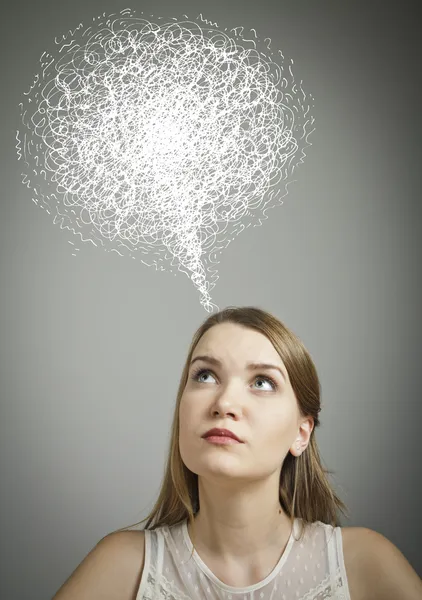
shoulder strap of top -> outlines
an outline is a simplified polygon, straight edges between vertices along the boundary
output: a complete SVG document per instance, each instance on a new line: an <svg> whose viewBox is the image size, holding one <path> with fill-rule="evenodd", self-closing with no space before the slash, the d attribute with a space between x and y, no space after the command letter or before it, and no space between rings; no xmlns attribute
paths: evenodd
<svg viewBox="0 0 422 600"><path fill-rule="evenodd" d="M339 567L342 583L342 588L344 588L344 592L347 600L351 599L350 593L345 566L343 550L343 540L342 536L341 527L336 527L335 530L336 541L336 545L338 560Z"/></svg>
<svg viewBox="0 0 422 600"><path fill-rule="evenodd" d="M141 600L144 598L152 598L153 591L160 581L162 575L162 571L164 551L164 539L160 531L144 529L145 539L144 564L140 585L137 593L136 600Z"/></svg>
<svg viewBox="0 0 422 600"><path fill-rule="evenodd" d="M336 545L335 528L331 526L326 526L325 529L328 548L328 560L330 579L331 591L334 598L337 588L337 583L336 583L338 567L337 558Z"/></svg>
<svg viewBox="0 0 422 600"><path fill-rule="evenodd" d="M152 563L152 553L151 532L148 530L144 530L145 539L144 560L144 564L139 588L136 596L136 600L142 600L144 596L147 589L147 585Z"/></svg>

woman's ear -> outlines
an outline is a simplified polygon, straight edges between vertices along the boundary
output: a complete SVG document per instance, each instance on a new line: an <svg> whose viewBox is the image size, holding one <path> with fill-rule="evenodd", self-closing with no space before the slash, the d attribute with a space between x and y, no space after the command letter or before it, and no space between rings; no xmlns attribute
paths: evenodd
<svg viewBox="0 0 422 600"><path fill-rule="evenodd" d="M314 421L312 417L308 417L302 421L300 425L298 434L293 444L290 448L290 452L291 452L293 456L300 456L307 447L309 443L312 432L314 425Z"/></svg>

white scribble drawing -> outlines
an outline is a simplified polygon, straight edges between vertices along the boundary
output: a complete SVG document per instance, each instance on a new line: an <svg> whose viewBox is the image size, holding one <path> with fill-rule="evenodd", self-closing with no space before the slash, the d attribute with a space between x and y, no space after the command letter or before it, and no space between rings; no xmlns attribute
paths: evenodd
<svg viewBox="0 0 422 600"><path fill-rule="evenodd" d="M118 252L161 270L176 268L190 278L200 293L200 302L209 313L215 308L209 295L217 280L217 256L245 227L261 225L268 209L281 204L297 165L303 162L313 127L312 102L294 78L290 62L286 64L281 51L272 52L270 37L261 42L255 30L244 33L243 26L223 31L200 14L195 20L171 18L144 18L128 8L116 14L96 16L88 28L81 24L55 39L56 51L40 56L40 70L19 104L23 126L16 136L18 158L27 165L21 181L34 192L33 201L54 216L54 222L105 250Z"/></svg>

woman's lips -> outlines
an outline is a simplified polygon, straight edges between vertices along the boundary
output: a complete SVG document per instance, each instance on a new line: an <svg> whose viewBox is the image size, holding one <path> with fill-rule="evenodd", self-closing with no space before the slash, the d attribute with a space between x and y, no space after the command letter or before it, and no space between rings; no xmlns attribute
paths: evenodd
<svg viewBox="0 0 422 600"><path fill-rule="evenodd" d="M208 437L212 436L229 437L233 438L239 442L243 442L242 441L235 433L228 429L216 427L211 429L202 436L203 437Z"/></svg>
<svg viewBox="0 0 422 600"><path fill-rule="evenodd" d="M207 441L211 443L219 445L232 444L238 444L242 443L232 437L222 436L209 436L204 438L206 442Z"/></svg>

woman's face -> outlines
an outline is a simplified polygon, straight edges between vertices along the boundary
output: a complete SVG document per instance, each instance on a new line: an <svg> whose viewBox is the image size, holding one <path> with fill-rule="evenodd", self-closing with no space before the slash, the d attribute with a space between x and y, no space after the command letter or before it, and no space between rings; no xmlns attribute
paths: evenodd
<svg viewBox="0 0 422 600"><path fill-rule="evenodd" d="M204 334L194 351L189 371L188 380L182 396L179 409L180 425L179 444L182 460L191 471L201 476L217 476L251 480L273 475L280 472L284 458L289 450L297 456L296 444L299 438L305 446L312 429L312 419L300 427L304 419L300 417L296 399L285 367L276 350L266 336L254 330L232 323L222 323L214 326ZM212 444L201 437L213 427L230 429L245 443L225 445ZM264 363L273 367L252 367L249 363Z"/></svg>

